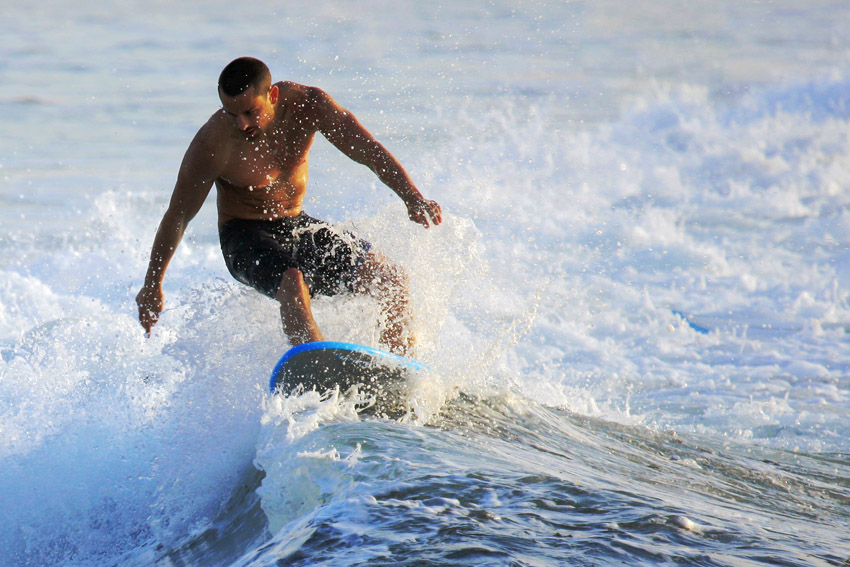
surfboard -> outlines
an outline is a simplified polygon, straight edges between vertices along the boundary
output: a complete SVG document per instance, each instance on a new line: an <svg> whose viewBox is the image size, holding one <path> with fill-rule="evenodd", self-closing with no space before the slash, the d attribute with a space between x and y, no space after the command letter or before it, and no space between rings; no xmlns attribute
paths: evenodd
<svg viewBox="0 0 850 567"><path fill-rule="evenodd" d="M363 401L358 408L359 413L393 419L403 417L408 411L409 381L415 374L427 370L426 366L417 361L377 349L352 343L324 341L301 344L291 348L280 359L273 370L270 380L271 392L287 396L313 390L323 394L338 387L341 394Z"/></svg>
<svg viewBox="0 0 850 567"><path fill-rule="evenodd" d="M692 315L689 315L679 310L672 310L673 314L678 316L683 319L688 326L695 331L702 334L709 334L710 330L704 325L697 323Z"/></svg>

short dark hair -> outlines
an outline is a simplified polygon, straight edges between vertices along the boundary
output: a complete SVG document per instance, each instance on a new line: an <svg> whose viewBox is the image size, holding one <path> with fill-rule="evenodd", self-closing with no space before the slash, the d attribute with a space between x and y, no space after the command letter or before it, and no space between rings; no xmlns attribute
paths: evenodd
<svg viewBox="0 0 850 567"><path fill-rule="evenodd" d="M265 94L271 86L271 75L267 66L260 60L250 57L241 57L234 60L224 68L220 75L218 85L220 91L227 96L234 97L244 92L250 87L254 87L258 94Z"/></svg>

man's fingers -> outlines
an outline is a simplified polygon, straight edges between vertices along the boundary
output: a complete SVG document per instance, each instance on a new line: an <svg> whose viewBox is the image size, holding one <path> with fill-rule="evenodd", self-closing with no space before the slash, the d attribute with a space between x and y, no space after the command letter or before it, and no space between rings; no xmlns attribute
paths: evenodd
<svg viewBox="0 0 850 567"><path fill-rule="evenodd" d="M139 320L146 333L147 338L150 336L152 327L156 324L163 307L162 290L143 288L136 297L136 301L138 308L138 314Z"/></svg>
<svg viewBox="0 0 850 567"><path fill-rule="evenodd" d="M431 217L435 225L440 224L442 221L441 208L437 202L431 201Z"/></svg>
<svg viewBox="0 0 850 567"><path fill-rule="evenodd" d="M140 307L140 314L139 316L140 322L145 331L147 336L150 336L151 330L154 323L153 318L149 310Z"/></svg>
<svg viewBox="0 0 850 567"><path fill-rule="evenodd" d="M442 220L441 215L441 209L439 205L436 201L427 201L424 206L425 211L424 215L426 220L426 224L430 220L435 226L439 224ZM425 225L429 227L429 224Z"/></svg>
<svg viewBox="0 0 850 567"><path fill-rule="evenodd" d="M411 212L410 216L411 220L420 224L427 228L431 226L432 224L436 226L442 222L441 208L436 201L423 201L418 204L415 210Z"/></svg>
<svg viewBox="0 0 850 567"><path fill-rule="evenodd" d="M146 333L146 337L150 337L151 330L158 320L158 313L144 306L140 305L139 308L139 320Z"/></svg>

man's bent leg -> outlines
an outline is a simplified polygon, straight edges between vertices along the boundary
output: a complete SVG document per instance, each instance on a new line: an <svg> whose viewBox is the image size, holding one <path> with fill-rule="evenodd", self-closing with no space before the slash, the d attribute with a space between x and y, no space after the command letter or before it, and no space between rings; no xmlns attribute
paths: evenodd
<svg viewBox="0 0 850 567"><path fill-rule="evenodd" d="M291 268L284 273L276 297L280 304L280 310L283 329L291 344L294 345L325 340L313 317L311 307L310 293L302 274L299 269Z"/></svg>
<svg viewBox="0 0 850 567"><path fill-rule="evenodd" d="M403 269L375 253L369 253L366 260L361 266L358 275L358 292L376 295L381 307L381 318L379 322L381 330L380 342L392 352L401 355L409 355L415 342L409 328L411 319L408 278Z"/></svg>

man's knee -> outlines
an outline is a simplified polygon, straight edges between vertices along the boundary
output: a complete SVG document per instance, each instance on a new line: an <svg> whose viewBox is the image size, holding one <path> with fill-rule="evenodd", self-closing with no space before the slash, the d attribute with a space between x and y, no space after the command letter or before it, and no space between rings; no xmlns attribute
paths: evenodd
<svg viewBox="0 0 850 567"><path fill-rule="evenodd" d="M405 270L400 266L379 255L370 254L362 266L358 279L363 292L381 292L406 293L409 283L409 279Z"/></svg>
<svg viewBox="0 0 850 567"><path fill-rule="evenodd" d="M289 268L282 275L277 295L278 300L292 299L300 296L307 288L302 272L296 268Z"/></svg>
<svg viewBox="0 0 850 567"><path fill-rule="evenodd" d="M408 294L409 286L410 281L406 270L400 266L394 264L390 266L390 279L392 287L399 293Z"/></svg>
<svg viewBox="0 0 850 567"><path fill-rule="evenodd" d="M309 289L300 270L292 268L285 271L281 278L281 283L277 295L280 306L281 319L284 331L293 345L323 340L323 336L312 315Z"/></svg>

